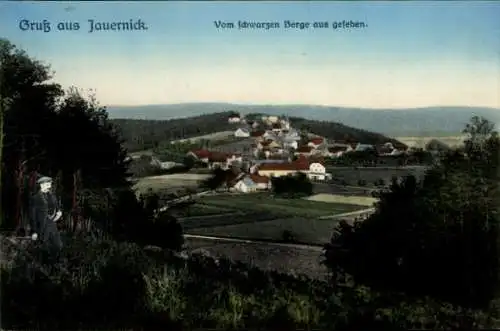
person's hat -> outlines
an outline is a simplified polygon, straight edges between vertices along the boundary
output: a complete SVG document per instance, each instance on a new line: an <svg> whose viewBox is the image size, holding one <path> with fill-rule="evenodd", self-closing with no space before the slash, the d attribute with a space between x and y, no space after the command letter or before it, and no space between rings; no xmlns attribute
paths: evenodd
<svg viewBox="0 0 500 331"><path fill-rule="evenodd" d="M52 178L51 177L43 176L41 177L37 180L37 184L50 183L52 182Z"/></svg>

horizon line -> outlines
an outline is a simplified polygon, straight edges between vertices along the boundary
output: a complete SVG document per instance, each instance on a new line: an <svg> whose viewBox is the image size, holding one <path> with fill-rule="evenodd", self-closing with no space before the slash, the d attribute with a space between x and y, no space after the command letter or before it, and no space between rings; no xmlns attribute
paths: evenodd
<svg viewBox="0 0 500 331"><path fill-rule="evenodd" d="M434 108L481 108L495 110L500 110L500 108L479 105L475 106L467 105L433 105L414 107L398 107L394 108L390 107L363 107L353 106L331 105L320 104L302 103L251 103L247 103L212 101L191 101L187 102L161 103L127 105L123 104L107 104L102 106L109 107L133 107L156 106L165 106L206 104L222 104L234 106L271 106L284 107L299 106L310 107L335 108L353 109L362 110L414 110Z"/></svg>

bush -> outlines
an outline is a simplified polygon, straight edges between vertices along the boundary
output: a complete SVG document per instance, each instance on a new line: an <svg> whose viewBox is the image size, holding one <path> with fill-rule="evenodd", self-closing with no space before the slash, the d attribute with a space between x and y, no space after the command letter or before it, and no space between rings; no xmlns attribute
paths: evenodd
<svg viewBox="0 0 500 331"><path fill-rule="evenodd" d="M282 197L289 198L300 198L306 196L310 196L313 192L313 185L306 175L302 173L298 173L297 175L289 176L276 177L272 178L272 185L274 193Z"/></svg>
<svg viewBox="0 0 500 331"><path fill-rule="evenodd" d="M366 180L361 179L359 180L358 181L358 186L366 186L367 184Z"/></svg>
<svg viewBox="0 0 500 331"><path fill-rule="evenodd" d="M362 286L342 286L308 278L261 270L242 263L196 255L189 256L185 259L169 253L157 254L147 253L137 245L103 240L90 241L85 238L72 238L64 249L61 263L50 266L33 266L33 260L18 258L10 268L2 267L3 324L5 328L69 329L82 328L181 328L273 328L286 326L290 329L303 328L369 329L381 326L391 329L430 328L492 328L497 321L484 312L465 309L429 299L414 300L397 293L379 293Z"/></svg>

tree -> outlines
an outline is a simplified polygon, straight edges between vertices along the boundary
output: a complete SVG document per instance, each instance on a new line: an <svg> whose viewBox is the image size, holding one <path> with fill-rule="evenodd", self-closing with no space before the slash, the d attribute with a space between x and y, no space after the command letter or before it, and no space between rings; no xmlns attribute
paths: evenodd
<svg viewBox="0 0 500 331"><path fill-rule="evenodd" d="M215 168L212 172L211 176L202 182L200 186L202 188L211 190L215 190L221 187L226 181L228 171L220 168Z"/></svg>
<svg viewBox="0 0 500 331"><path fill-rule="evenodd" d="M31 58L23 51L18 49L7 40L0 39L0 82L1 94L3 139L2 158L2 193L3 217L6 221L1 226L11 229L16 226L13 207L15 203L14 198L18 189L16 185L15 170L20 161L26 161L26 165L29 170L37 170L49 173L50 164L47 154L47 144L54 132L52 131L57 103L63 92L59 85L48 82L52 77L47 66ZM23 151L18 147L21 145L25 146ZM52 171L54 175L58 171Z"/></svg>
<svg viewBox="0 0 500 331"><path fill-rule="evenodd" d="M463 152L458 150L448 152L426 174L420 183L413 177L408 177L399 182L394 180L389 189L378 192L379 202L373 215L366 220L352 225L344 222L337 229L331 241L325 248L325 263L332 270L346 272L352 275L356 281L369 284L374 287L404 291L418 296L431 295L466 306L486 306L498 288L499 235L496 209L498 204L498 176L494 163L498 162L499 140L491 125L484 119L473 118L465 130L469 136Z"/></svg>
<svg viewBox="0 0 500 331"><path fill-rule="evenodd" d="M294 175L275 177L271 179L274 193L283 197L292 198L298 198L306 196L310 196L313 192L313 185L304 173L299 173Z"/></svg>

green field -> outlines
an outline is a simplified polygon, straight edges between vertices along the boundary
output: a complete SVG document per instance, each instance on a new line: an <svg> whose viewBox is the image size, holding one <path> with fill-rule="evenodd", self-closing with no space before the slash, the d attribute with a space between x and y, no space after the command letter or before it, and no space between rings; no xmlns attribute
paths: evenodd
<svg viewBox="0 0 500 331"><path fill-rule="evenodd" d="M330 241L334 228L339 221L337 220L321 220L296 217L298 218L286 218L267 221L237 224L221 226L209 227L190 229L187 233L196 235L228 237L247 239L254 239L278 241L283 240L283 235L285 230L290 231L294 237L296 242L311 244L324 244Z"/></svg>
<svg viewBox="0 0 500 331"><path fill-rule="evenodd" d="M301 199L289 199L275 198L268 194L242 194L240 195L230 195L206 196L200 199L199 203L204 205L218 207L227 208L239 211L248 211L265 212L280 217L292 216L305 217L310 217L314 218L324 216L350 212L362 209L364 207L358 205L333 203L312 201Z"/></svg>
<svg viewBox="0 0 500 331"><path fill-rule="evenodd" d="M190 217L207 216L213 215L230 214L235 212L235 210L213 206L200 204L196 204L189 206L186 211L186 217Z"/></svg>

